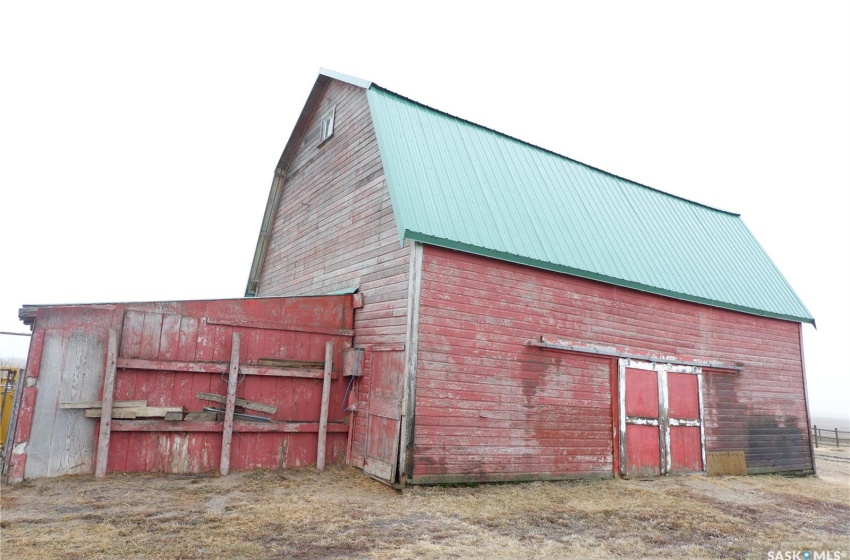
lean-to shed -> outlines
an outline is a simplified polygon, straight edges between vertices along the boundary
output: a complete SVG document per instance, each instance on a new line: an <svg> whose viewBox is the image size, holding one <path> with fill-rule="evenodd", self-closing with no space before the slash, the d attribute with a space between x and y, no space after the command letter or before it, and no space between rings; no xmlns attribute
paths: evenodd
<svg viewBox="0 0 850 560"><path fill-rule="evenodd" d="M351 462L376 479L401 484L649 475L705 470L714 452L743 452L748 473L813 472L801 332L812 316L738 216L641 185L413 101L366 81L323 70L315 83L276 168L245 296L308 295L359 290L364 304L354 312L354 346L363 350L363 376L357 383Z"/></svg>

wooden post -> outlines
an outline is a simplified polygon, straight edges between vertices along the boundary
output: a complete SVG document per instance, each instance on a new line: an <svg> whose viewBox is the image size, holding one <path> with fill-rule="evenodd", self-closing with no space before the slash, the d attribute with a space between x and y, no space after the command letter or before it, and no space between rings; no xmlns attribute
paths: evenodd
<svg viewBox="0 0 850 560"><path fill-rule="evenodd" d="M838 448L840 448L839 433L839 432L838 428L835 428L835 432L836 446Z"/></svg>
<svg viewBox="0 0 850 560"><path fill-rule="evenodd" d="M324 374L318 437L317 460L317 469L322 472L325 466L326 450L326 440L328 417L333 351L333 341L326 342L325 351Z"/></svg>
<svg viewBox="0 0 850 560"><path fill-rule="evenodd" d="M241 339L241 335L237 333L233 333L232 338L232 346L228 380L222 441L220 472L221 476L225 476L229 473L233 425L236 397L236 392L239 369L239 362Z"/></svg>
<svg viewBox="0 0 850 560"><path fill-rule="evenodd" d="M100 422L95 474L96 478L102 478L106 475L110 440L113 402L118 348L118 330L112 327L109 331L106 362L103 385L102 410Z"/></svg>

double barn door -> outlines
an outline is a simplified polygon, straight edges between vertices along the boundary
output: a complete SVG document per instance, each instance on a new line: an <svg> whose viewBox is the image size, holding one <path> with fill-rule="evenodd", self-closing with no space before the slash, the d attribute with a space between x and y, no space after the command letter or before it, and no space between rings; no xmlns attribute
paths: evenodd
<svg viewBox="0 0 850 560"><path fill-rule="evenodd" d="M649 476L680 472L698 472L704 470L705 460L702 406L702 372L700 367L659 363L643 362L624 358L619 360L620 434L620 469L623 476Z"/></svg>

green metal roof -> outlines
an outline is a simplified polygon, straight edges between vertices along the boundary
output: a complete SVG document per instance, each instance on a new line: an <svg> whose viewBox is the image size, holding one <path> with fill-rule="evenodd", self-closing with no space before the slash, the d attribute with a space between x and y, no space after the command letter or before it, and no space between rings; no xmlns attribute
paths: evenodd
<svg viewBox="0 0 850 560"><path fill-rule="evenodd" d="M412 101L370 83L367 95L400 237L582 277L680 299L775 318L814 323L814 319L739 216L652 189Z"/></svg>

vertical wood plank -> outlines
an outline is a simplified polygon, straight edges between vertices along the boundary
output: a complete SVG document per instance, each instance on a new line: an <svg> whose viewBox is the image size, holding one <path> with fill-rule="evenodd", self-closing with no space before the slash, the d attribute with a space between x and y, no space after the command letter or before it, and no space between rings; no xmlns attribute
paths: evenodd
<svg viewBox="0 0 850 560"><path fill-rule="evenodd" d="M423 246L419 243L412 243L409 262L407 297L406 342L405 346L406 352L403 384L400 455L399 462L399 473L404 481L412 475L415 402L416 378L418 359L421 293L422 285L422 268Z"/></svg>
<svg viewBox="0 0 850 560"><path fill-rule="evenodd" d="M229 472L233 425L233 419L235 407L237 381L238 376L241 336L239 333L232 333L232 343L230 365L227 388L227 394L221 452L220 474L225 477Z"/></svg>
<svg viewBox="0 0 850 560"><path fill-rule="evenodd" d="M333 341L328 341L325 346L324 373L319 424L317 455L317 469L322 472L325 466L326 446L328 415L331 383L331 377L333 353Z"/></svg>
<svg viewBox="0 0 850 560"><path fill-rule="evenodd" d="M107 470L109 443L111 432L111 422L118 347L118 331L112 327L109 332L106 361L106 369L104 375L102 405L95 474L97 478L103 478Z"/></svg>

